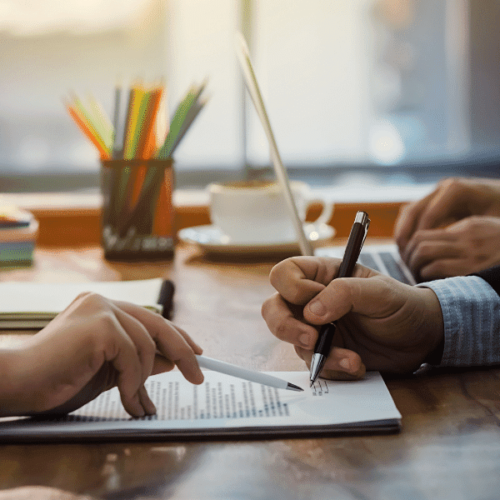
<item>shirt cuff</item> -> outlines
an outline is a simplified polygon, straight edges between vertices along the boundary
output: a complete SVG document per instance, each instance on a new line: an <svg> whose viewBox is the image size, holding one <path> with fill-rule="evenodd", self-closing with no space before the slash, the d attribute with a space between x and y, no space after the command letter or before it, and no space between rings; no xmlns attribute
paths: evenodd
<svg viewBox="0 0 500 500"><path fill-rule="evenodd" d="M480 366L496 364L500 363L500 297L486 281L476 276L468 276L443 279L419 284L418 286L432 289L437 296L441 306L444 324L444 346L440 366Z"/></svg>

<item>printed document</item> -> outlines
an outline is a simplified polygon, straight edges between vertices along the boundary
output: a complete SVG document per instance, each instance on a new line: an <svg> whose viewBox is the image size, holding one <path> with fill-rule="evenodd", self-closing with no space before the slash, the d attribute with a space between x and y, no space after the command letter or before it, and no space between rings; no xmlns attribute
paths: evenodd
<svg viewBox="0 0 500 500"><path fill-rule="evenodd" d="M393 432L399 429L401 417L381 376L376 372L368 372L363 380L349 382L318 379L314 386L309 388L309 372L272 372L272 374L304 388L304 393L268 387L211 371L204 371L205 381L199 387L186 381L180 372L175 371L150 377L146 383L146 388L157 409L157 415L134 420L124 411L117 388L111 389L80 409L61 419L51 421L31 419L0 421L0 440L75 440L95 439L99 440L156 438L160 439L199 438L214 436L261 437L295 436L317 434L327 435L352 431L372 431Z"/></svg>

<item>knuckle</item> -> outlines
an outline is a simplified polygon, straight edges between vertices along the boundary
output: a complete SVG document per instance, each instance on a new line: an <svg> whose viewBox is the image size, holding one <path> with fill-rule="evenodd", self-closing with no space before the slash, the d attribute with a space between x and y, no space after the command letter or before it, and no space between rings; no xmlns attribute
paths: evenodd
<svg viewBox="0 0 500 500"><path fill-rule="evenodd" d="M273 333L279 340L283 340L286 338L287 330L286 326L282 323L278 323L275 327Z"/></svg>
<svg viewBox="0 0 500 500"><path fill-rule="evenodd" d="M282 321L278 323L274 326L273 333L279 340L285 341L289 341L290 333L291 333L290 322L288 321Z"/></svg>
<svg viewBox="0 0 500 500"><path fill-rule="evenodd" d="M108 310L109 308L107 300L101 295L97 293L93 292L82 292L77 298L84 307L97 311L102 310Z"/></svg>
<svg viewBox="0 0 500 500"><path fill-rule="evenodd" d="M464 224L464 229L470 236L474 237L478 237L482 235L483 221L481 217L473 215L475 216L470 216L465 219Z"/></svg>
<svg viewBox="0 0 500 500"><path fill-rule="evenodd" d="M115 316L108 311L104 310L97 315L99 325L99 329L103 329L106 332L111 332L117 330L118 322Z"/></svg>
<svg viewBox="0 0 500 500"><path fill-rule="evenodd" d="M272 310L272 304L275 300L273 295L273 297L266 299L263 303L261 307L261 314L263 318L267 321L270 315L270 311Z"/></svg>
<svg viewBox="0 0 500 500"><path fill-rule="evenodd" d="M103 350L107 353L114 353L110 356L115 357L119 344L123 350L123 348L128 349L126 340L120 335L121 326L116 317L108 311L102 311L94 316L96 321L95 327L89 330L89 341L93 342L96 350Z"/></svg>
<svg viewBox="0 0 500 500"><path fill-rule="evenodd" d="M299 287L297 286L291 286L287 291L287 299L290 303L295 304L302 304L304 301L302 294L303 295Z"/></svg>
<svg viewBox="0 0 500 500"><path fill-rule="evenodd" d="M283 267L285 266L288 259L286 260L281 262L275 265L271 270L270 275L269 273L269 278L271 285L275 287L278 283L281 276Z"/></svg>
<svg viewBox="0 0 500 500"><path fill-rule="evenodd" d="M141 346L141 351L148 357L154 357L156 353L156 344L152 338L148 335L145 336L144 341Z"/></svg>
<svg viewBox="0 0 500 500"><path fill-rule="evenodd" d="M74 299L77 300L82 300L86 297L92 293L92 292L85 291L78 294L78 296Z"/></svg>
<svg viewBox="0 0 500 500"><path fill-rule="evenodd" d="M458 177L451 177L440 181L439 185L443 189L449 191L458 191L462 189L464 185L464 181L462 178Z"/></svg>
<svg viewBox="0 0 500 500"><path fill-rule="evenodd" d="M414 246L418 246L420 244L425 240L426 236L426 231L421 229L418 229L414 234L412 238L412 242Z"/></svg>
<svg viewBox="0 0 500 500"><path fill-rule="evenodd" d="M398 218L400 221L405 222L412 214L417 208L417 202L410 202L403 206L399 209Z"/></svg>
<svg viewBox="0 0 500 500"><path fill-rule="evenodd" d="M472 215L467 217L464 221L464 226L469 229L475 228L480 226L481 224L481 218L476 215Z"/></svg>
<svg viewBox="0 0 500 500"><path fill-rule="evenodd" d="M433 256L433 246L431 243L424 241L419 244L415 249L414 256L415 260L427 259Z"/></svg>

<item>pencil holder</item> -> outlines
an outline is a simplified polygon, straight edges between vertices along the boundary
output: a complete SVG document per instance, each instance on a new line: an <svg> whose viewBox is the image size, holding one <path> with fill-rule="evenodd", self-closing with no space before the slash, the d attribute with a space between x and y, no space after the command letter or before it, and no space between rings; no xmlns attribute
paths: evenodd
<svg viewBox="0 0 500 500"><path fill-rule="evenodd" d="M101 240L106 259L127 261L156 260L168 259L173 256L175 235L172 196L174 181L173 159L160 160L156 159L142 160L133 160L102 160L101 177L101 186L103 197L103 207L101 219Z"/></svg>

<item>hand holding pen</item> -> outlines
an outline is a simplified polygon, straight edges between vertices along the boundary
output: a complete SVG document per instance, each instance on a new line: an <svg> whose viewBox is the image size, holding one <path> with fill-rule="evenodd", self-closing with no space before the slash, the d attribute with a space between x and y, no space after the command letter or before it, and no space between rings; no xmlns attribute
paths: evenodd
<svg viewBox="0 0 500 500"><path fill-rule="evenodd" d="M444 341L444 321L439 301L433 290L408 285L362 265L355 265L348 279L337 279L342 261L336 258L314 256L301 256L286 259L273 266L270 275L270 282L276 292L265 301L262 307L262 315L271 333L278 339L293 345L297 355L310 367L318 334L318 328L333 321L337 324L331 350L324 352L329 355L321 372L322 377L334 380L357 380L363 378L367 370L395 374L412 373L424 363L438 364L443 351Z"/></svg>
<svg viewBox="0 0 500 500"><path fill-rule="evenodd" d="M360 253L366 237L370 222L370 220L365 212L357 212L354 223L351 230L337 278L350 277ZM330 352L332 343L336 328L335 322L331 322L321 327L318 338L315 346L310 368L310 376L311 388L317 379L323 367Z"/></svg>

